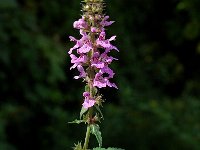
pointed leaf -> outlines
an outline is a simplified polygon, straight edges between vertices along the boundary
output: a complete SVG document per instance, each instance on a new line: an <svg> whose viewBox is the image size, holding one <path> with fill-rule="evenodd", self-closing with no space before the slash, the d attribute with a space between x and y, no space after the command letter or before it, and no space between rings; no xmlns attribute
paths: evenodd
<svg viewBox="0 0 200 150"><path fill-rule="evenodd" d="M88 108L85 108L83 106L80 112L80 119L81 119L84 113L87 112Z"/></svg>
<svg viewBox="0 0 200 150"><path fill-rule="evenodd" d="M99 147L103 146L102 145L102 138L99 125L97 124L92 124L90 125L91 131L91 133L94 134L99 144Z"/></svg>

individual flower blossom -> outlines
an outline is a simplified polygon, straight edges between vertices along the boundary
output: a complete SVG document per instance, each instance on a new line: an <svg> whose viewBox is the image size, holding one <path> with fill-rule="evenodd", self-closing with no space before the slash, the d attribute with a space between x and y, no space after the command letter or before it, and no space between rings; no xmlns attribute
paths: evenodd
<svg viewBox="0 0 200 150"><path fill-rule="evenodd" d="M100 88L107 87L105 86L113 87L117 89L118 89L116 85L115 84L110 82L109 79L109 77L103 77L103 73L100 73L100 72L96 74L93 82L93 86Z"/></svg>
<svg viewBox="0 0 200 150"><path fill-rule="evenodd" d="M106 33L105 35L105 31L102 31L99 36L97 40L96 41L97 46L101 46L101 47L106 49L106 52L108 52L113 49L117 50L118 52L118 49L109 42L115 40L116 36L113 36L109 39L105 39Z"/></svg>
<svg viewBox="0 0 200 150"><path fill-rule="evenodd" d="M90 50L92 45L90 44L92 44L89 39L88 35L84 32L83 31L79 33L83 34L82 35L82 38L79 40L78 40L71 36L69 36L71 42L72 41L76 42L76 43L71 49L70 47L70 51L67 53L72 54L72 51L79 48L81 50L78 50L78 53L86 53ZM81 48L82 47L84 48Z"/></svg>
<svg viewBox="0 0 200 150"><path fill-rule="evenodd" d="M84 98L84 103L82 104L85 109L87 109L93 106L94 106L95 102L96 102L94 98L91 98L91 97L89 92L84 92L83 95L85 99Z"/></svg>
<svg viewBox="0 0 200 150"><path fill-rule="evenodd" d="M100 56L102 61L107 65L112 64L110 63L114 60L118 60L118 59L111 56L108 56L106 52L105 52L100 55L102 56Z"/></svg>
<svg viewBox="0 0 200 150"><path fill-rule="evenodd" d="M109 16L105 16L100 23L101 26L102 24L102 27L109 26L115 22L113 21L107 21L109 18Z"/></svg>
<svg viewBox="0 0 200 150"><path fill-rule="evenodd" d="M109 78L113 78L113 77L115 73L114 74L113 70L106 66L106 67L100 69L99 73L104 74L105 77L106 75L105 74L109 75L107 77L109 80Z"/></svg>
<svg viewBox="0 0 200 150"><path fill-rule="evenodd" d="M104 61L103 63L100 59L100 56L99 52L95 52L92 57L91 62L91 66L94 67L95 66L97 68L103 68L104 66Z"/></svg>
<svg viewBox="0 0 200 150"><path fill-rule="evenodd" d="M85 53L89 52L92 48L92 44L88 39L86 40L85 40L83 45L76 51L79 53Z"/></svg>
<svg viewBox="0 0 200 150"><path fill-rule="evenodd" d="M78 65L77 68L80 73L80 75L79 76L75 76L74 79L85 78L86 77L86 73L84 69L81 65Z"/></svg>
<svg viewBox="0 0 200 150"><path fill-rule="evenodd" d="M102 73L97 73L95 76L93 83L93 86L95 86L99 88L107 87L105 86L107 85L105 80L102 75Z"/></svg>
<svg viewBox="0 0 200 150"><path fill-rule="evenodd" d="M78 66L79 65L81 65L87 63L88 59L88 57L87 56L83 54L78 57L77 58L74 54L70 54L71 59L71 63L73 63L73 66L70 67L70 70Z"/></svg>
<svg viewBox="0 0 200 150"><path fill-rule="evenodd" d="M77 21L74 22L73 27L77 29L86 29L88 26L83 17Z"/></svg>
<svg viewBox="0 0 200 150"><path fill-rule="evenodd" d="M113 60L119 60L111 56L108 56L107 53L102 53L100 56L99 52L95 52L91 60L91 64L92 68L94 66L97 68L104 68L104 67L109 65Z"/></svg>

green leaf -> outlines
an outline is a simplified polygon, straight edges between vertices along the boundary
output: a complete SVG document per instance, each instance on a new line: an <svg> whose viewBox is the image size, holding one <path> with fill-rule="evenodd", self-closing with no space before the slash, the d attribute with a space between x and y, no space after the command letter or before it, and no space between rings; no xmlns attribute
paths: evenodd
<svg viewBox="0 0 200 150"><path fill-rule="evenodd" d="M117 148L106 148L108 149L102 148L93 148L93 150L123 150L125 149Z"/></svg>
<svg viewBox="0 0 200 150"><path fill-rule="evenodd" d="M80 119L81 119L84 113L87 112L88 108L85 108L83 106L80 112Z"/></svg>
<svg viewBox="0 0 200 150"><path fill-rule="evenodd" d="M103 119L104 119L103 114L98 105L95 105L95 107L100 114Z"/></svg>
<svg viewBox="0 0 200 150"><path fill-rule="evenodd" d="M103 146L102 145L102 138L99 125L97 124L92 124L90 125L91 131L91 133L94 134L99 144L99 147Z"/></svg>
<svg viewBox="0 0 200 150"><path fill-rule="evenodd" d="M77 120L77 119L71 122L67 122L69 123L72 123L79 124L85 121L83 120Z"/></svg>

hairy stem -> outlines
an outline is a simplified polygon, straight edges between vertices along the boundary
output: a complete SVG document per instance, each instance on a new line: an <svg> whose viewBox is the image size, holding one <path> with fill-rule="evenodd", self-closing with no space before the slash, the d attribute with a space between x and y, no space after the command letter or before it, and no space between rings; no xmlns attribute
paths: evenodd
<svg viewBox="0 0 200 150"><path fill-rule="evenodd" d="M89 142L90 134L90 125L88 123L87 128L85 140L84 147L83 145L83 150L87 150Z"/></svg>

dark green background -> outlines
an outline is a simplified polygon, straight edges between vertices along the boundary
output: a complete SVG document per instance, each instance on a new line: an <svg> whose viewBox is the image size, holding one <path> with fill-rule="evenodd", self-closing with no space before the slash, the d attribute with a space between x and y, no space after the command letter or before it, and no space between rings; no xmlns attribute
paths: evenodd
<svg viewBox="0 0 200 150"><path fill-rule="evenodd" d="M116 72L115 80L120 90L110 89L101 89L106 100L103 110L105 118L101 125L104 147L112 146L124 148L128 150L200 150L200 8L200 0L108 0L106 12L110 15L111 19L117 21L107 30L108 36L117 35L117 40L113 43L120 49L120 53L115 52L111 54L120 59L111 66ZM73 144L84 139L85 125L73 125L66 123L78 118L82 102L82 95L84 84L79 80L73 80L73 76L77 74L77 71L69 71L70 65L70 59L67 53L73 43L69 42L69 35L80 37L78 30L73 29L73 22L80 17L80 0L0 0L0 150L70 150ZM98 145L93 136L90 147Z"/></svg>

